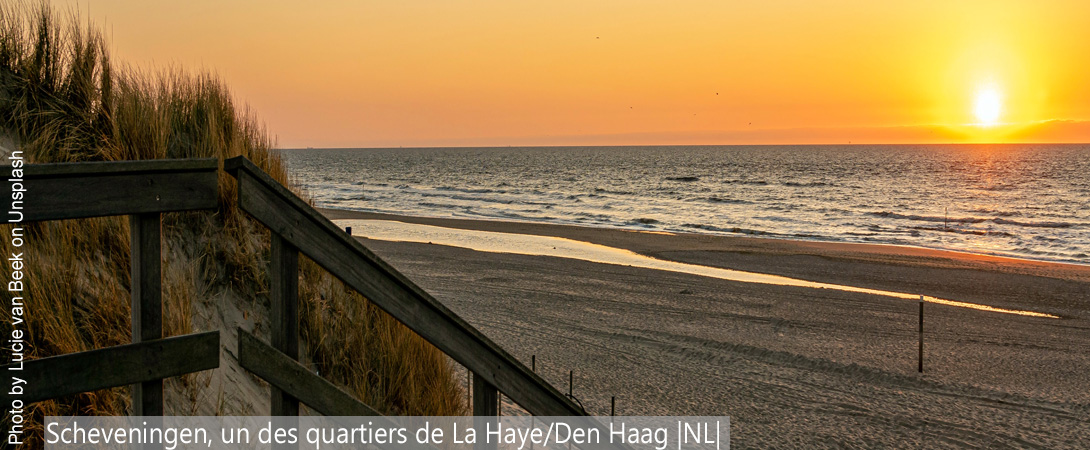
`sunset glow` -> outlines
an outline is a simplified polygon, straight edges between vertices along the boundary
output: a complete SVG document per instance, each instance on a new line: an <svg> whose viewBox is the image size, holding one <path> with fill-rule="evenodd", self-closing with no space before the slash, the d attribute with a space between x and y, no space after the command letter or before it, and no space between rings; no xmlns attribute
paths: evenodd
<svg viewBox="0 0 1090 450"><path fill-rule="evenodd" d="M219 2L199 0L177 4L117 0L91 3L61 0L107 30L116 58L146 69L177 67L215 71L262 118L283 146L562 145L804 143L1083 142L1090 131L1090 62L1082 56L1090 53L1090 2L1060 1L1026 2L698 2L681 4L611 0L597 2L563 1L528 4L480 0L468 2L328 2L306 6L291 2Z"/></svg>

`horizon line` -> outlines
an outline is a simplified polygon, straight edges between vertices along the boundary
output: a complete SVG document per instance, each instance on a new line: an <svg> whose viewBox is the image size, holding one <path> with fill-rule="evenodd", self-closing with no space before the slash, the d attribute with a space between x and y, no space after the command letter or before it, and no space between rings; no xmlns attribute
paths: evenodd
<svg viewBox="0 0 1090 450"><path fill-rule="evenodd" d="M779 144L771 143L749 144L606 144L602 145L588 144L573 144L551 145L527 144L495 145L491 144L479 145L412 145L390 146L344 146L322 147L315 146L297 147L270 147L275 150L353 150L376 149L421 149L444 148L549 148L612 147L786 147L845 146L969 146L996 145L1008 146L1027 145L1090 145L1089 142L938 142L916 143L846 143L842 144L828 143L787 143Z"/></svg>

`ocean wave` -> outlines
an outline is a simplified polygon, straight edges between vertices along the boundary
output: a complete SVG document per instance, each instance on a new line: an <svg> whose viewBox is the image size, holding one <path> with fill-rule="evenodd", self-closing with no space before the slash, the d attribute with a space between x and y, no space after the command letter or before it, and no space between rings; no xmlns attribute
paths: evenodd
<svg viewBox="0 0 1090 450"><path fill-rule="evenodd" d="M979 186L973 188L982 191L1009 191L1015 189L1015 185L1005 184L995 184L991 185Z"/></svg>
<svg viewBox="0 0 1090 450"><path fill-rule="evenodd" d="M1013 225L1017 226L1039 228L1069 228L1074 226L1074 224L1067 222L1053 222L1049 221L1035 222L1024 222L998 218L996 218L991 221L997 224Z"/></svg>
<svg viewBox="0 0 1090 450"><path fill-rule="evenodd" d="M555 203L551 202L536 201L528 200L518 201L519 204L538 206L551 207L556 205Z"/></svg>
<svg viewBox="0 0 1090 450"><path fill-rule="evenodd" d="M417 202L416 205L427 208L448 209L459 209L468 211L472 209L470 206L462 205L440 203L430 202Z"/></svg>
<svg viewBox="0 0 1090 450"><path fill-rule="evenodd" d="M883 227L879 225L869 225L866 230L873 232L877 234L907 234L915 236L920 235L919 230L910 229L890 228Z"/></svg>
<svg viewBox="0 0 1090 450"><path fill-rule="evenodd" d="M626 191L620 190L617 191L600 188L594 188L594 192L598 194L626 195L634 195L635 193L630 191Z"/></svg>
<svg viewBox="0 0 1090 450"><path fill-rule="evenodd" d="M725 198L715 196L712 196L701 199L712 203L737 204L752 204L752 202L744 200L739 199Z"/></svg>
<svg viewBox="0 0 1090 450"><path fill-rule="evenodd" d="M572 215L583 218L603 220L604 219L612 219L612 216L607 214L584 212L578 212Z"/></svg>
<svg viewBox="0 0 1090 450"><path fill-rule="evenodd" d="M795 221L795 219L790 217L776 216L768 215L770 216L754 216L753 219L770 221L775 222L789 223Z"/></svg>
<svg viewBox="0 0 1090 450"><path fill-rule="evenodd" d="M727 228L704 224L686 223L681 225L682 227L705 230L715 232L733 233L755 235L770 235L777 234L759 230L747 229L736 227Z"/></svg>
<svg viewBox="0 0 1090 450"><path fill-rule="evenodd" d="M926 216L896 213L888 211L882 211L880 212L869 212L865 214L877 217L908 220L934 222L944 222L955 223L972 224L984 222L990 219L977 217L955 217L933 216Z"/></svg>
<svg viewBox="0 0 1090 450"><path fill-rule="evenodd" d="M485 188L463 188L448 186L439 186L434 188L435 190L444 191L449 191L473 194L481 194L496 193L503 194L510 193L506 190L500 190Z"/></svg>
<svg viewBox="0 0 1090 450"><path fill-rule="evenodd" d="M993 215L997 217L1010 217L1019 216L1022 214L1017 212L1011 211L1000 210L985 208L977 208L968 210L969 212L988 215Z"/></svg>
<svg viewBox="0 0 1090 450"><path fill-rule="evenodd" d="M348 201L369 201L374 199L362 194L357 195L353 195L337 196L331 198L330 200L337 202Z"/></svg>
<svg viewBox="0 0 1090 450"><path fill-rule="evenodd" d="M724 181L724 184L734 184L753 185L757 185L761 186L768 185L768 182L763 180L749 180L737 179L728 180Z"/></svg>
<svg viewBox="0 0 1090 450"><path fill-rule="evenodd" d="M1003 231L981 230L968 229L944 227L934 226L930 227L924 226L909 227L916 230L935 231L949 233L969 235L986 236L1018 237L1016 235Z"/></svg>
<svg viewBox="0 0 1090 450"><path fill-rule="evenodd" d="M819 187L832 186L832 184L824 182L798 182L789 181L781 183L785 186L794 187Z"/></svg>
<svg viewBox="0 0 1090 450"><path fill-rule="evenodd" d="M1019 221L1001 218L1001 217L990 218L974 217L958 217L926 216L895 213L887 211L880 212L871 212L866 214L877 217L899 219L916 221L937 222L961 224L976 224L986 222L1002 225L1009 225L1036 228L1069 228L1076 225L1070 222L1048 221Z"/></svg>
<svg viewBox="0 0 1090 450"><path fill-rule="evenodd" d="M1008 254L1035 257L1028 249L1064 253L1063 259L1088 263L1090 219L1086 214L1090 180L1079 170L1090 149L1041 160L1018 159L1022 153L1012 153L1002 173L969 164L977 161L958 152L874 149L854 151L847 159L832 151L827 160L814 159L823 152L801 152L792 148L668 151L655 148L635 148L622 152L594 148L573 150L490 149L467 159L460 151L361 152L348 159L328 161L321 153L299 152L286 156L293 176L325 206L414 215L503 219L510 213L526 216L524 220L739 236L774 237L827 240L869 241L978 252L999 248ZM584 212L604 215L579 216ZM942 210L949 205L949 218ZM661 157L669 154L668 165Z"/></svg>
<svg viewBox="0 0 1090 450"><path fill-rule="evenodd" d="M455 200L500 204L512 204L521 203L514 200L479 196L470 196L455 194L432 193L426 192L421 192L417 195L427 198L441 198Z"/></svg>

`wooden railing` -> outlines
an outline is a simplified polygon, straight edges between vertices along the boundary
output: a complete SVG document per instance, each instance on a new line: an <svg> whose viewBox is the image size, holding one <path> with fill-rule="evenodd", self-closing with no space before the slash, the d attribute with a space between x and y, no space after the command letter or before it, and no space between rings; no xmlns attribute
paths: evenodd
<svg viewBox="0 0 1090 450"><path fill-rule="evenodd" d="M501 391L532 414L542 416L587 416L583 409L310 206L247 159L238 157L225 161L224 168L238 180L238 206L271 230L270 277L270 344L247 332L238 330L238 364L271 384L271 416L298 415L300 402L327 416L379 416L376 410L299 364L298 278L300 253L307 256L473 373L473 416L495 416L498 412L498 395ZM27 165L24 171L25 184L30 187L24 210L26 222L118 215L130 215L132 243L132 344L27 361L23 369L34 378L20 398L26 403L116 386L133 385L133 415L163 415L162 378L219 367L219 331L163 338L162 330L160 213L218 207L218 162L213 159ZM573 426L602 426L588 417L585 422ZM373 418L380 423L388 422L382 417Z"/></svg>
<svg viewBox="0 0 1090 450"><path fill-rule="evenodd" d="M270 275L270 344L239 328L239 364L271 385L271 416L298 415L300 401L319 413L334 416L370 416L379 426L392 424L387 418L299 363L299 258L302 253L473 372L473 416L496 416L500 390L535 416L586 416L582 408L424 291L251 162L241 157L225 161L225 168L238 180L239 206L271 230ZM163 414L162 379L219 367L220 332L213 331L168 338L162 336L161 212L218 208L218 161L214 159L181 160L60 163L25 166L23 179L27 189L23 212L23 222L129 215L132 241L132 343L109 348L40 358L23 363L24 374L33 378L19 397L26 404L82 392L133 385L133 415L151 416ZM603 426L588 416L573 427ZM10 401L5 389L0 396Z"/></svg>
<svg viewBox="0 0 1090 450"><path fill-rule="evenodd" d="M546 416L583 416L587 414L580 407L430 295L323 216L308 204L245 158L237 157L225 162L224 168L238 180L239 206L272 231L271 291L272 305L272 349L294 360L298 358L297 282L299 253L304 254L472 372L473 376L473 414L479 416L497 415L497 391L501 391L532 414ZM298 397L290 394L291 386L281 385L269 380L279 391L273 394L273 415L296 414ZM252 371L265 370L254 366L254 361L261 358L239 355L244 367ZM240 337L240 353L266 345L255 340L243 348L244 337Z"/></svg>
<svg viewBox="0 0 1090 450"><path fill-rule="evenodd" d="M163 378L219 367L219 332L211 332L164 338L162 332L161 247L161 212L213 209L218 206L218 162L214 159L192 160L170 160L43 164L28 165L24 169L24 183L28 188L23 211L23 221L27 222L123 215L130 215L131 255L132 344L31 360L24 363L23 373L32 374L33 379L19 398L28 403L84 392L133 384L133 415L163 415ZM11 167L1 169L10 175Z"/></svg>

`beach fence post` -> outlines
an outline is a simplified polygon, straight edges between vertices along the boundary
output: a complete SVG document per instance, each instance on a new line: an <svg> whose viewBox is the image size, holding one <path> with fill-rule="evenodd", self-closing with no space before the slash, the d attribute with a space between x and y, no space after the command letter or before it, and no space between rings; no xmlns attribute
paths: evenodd
<svg viewBox="0 0 1090 450"><path fill-rule="evenodd" d="M272 347L285 354L293 360L298 360L299 352L298 284L299 272L299 249L274 231L271 235L270 274L270 333ZM287 394L275 386L271 386L271 416L299 416L299 400Z"/></svg>
<svg viewBox="0 0 1090 450"><path fill-rule="evenodd" d="M572 399L574 399L573 392L573 370L569 370L569 388L568 397ZM569 440L568 445L568 449L570 450L571 448L571 440Z"/></svg>
<svg viewBox="0 0 1090 450"><path fill-rule="evenodd" d="M568 395L569 397L573 397L573 370L569 370L569 390Z"/></svg>
<svg viewBox="0 0 1090 450"><path fill-rule="evenodd" d="M494 425L498 412L498 389L478 374L474 372L473 377L473 407L474 425L479 434L486 429L487 424L490 420ZM498 442L494 441L489 443L487 439L478 439L474 447L475 450L496 450L498 446Z"/></svg>
<svg viewBox="0 0 1090 450"><path fill-rule="evenodd" d="M138 343L162 338L161 227L160 213L130 214L131 254L131 298L132 306L131 315L132 343ZM132 398L133 414L139 416L162 416L164 411L163 400L163 380L152 380L133 385Z"/></svg>
<svg viewBox="0 0 1090 450"><path fill-rule="evenodd" d="M918 332L919 336L918 347L918 372L923 374L924 334L924 305L925 301L923 295L920 295L919 306L919 323Z"/></svg>
<svg viewBox="0 0 1090 450"><path fill-rule="evenodd" d="M531 354L531 371L536 373L536 355ZM533 415L531 415L531 430L536 427L535 420ZM534 441L530 439L530 450L534 450Z"/></svg>
<svg viewBox="0 0 1090 450"><path fill-rule="evenodd" d="M348 226L350 227L345 227L346 235L347 233L350 237L352 234L352 227Z"/></svg>

